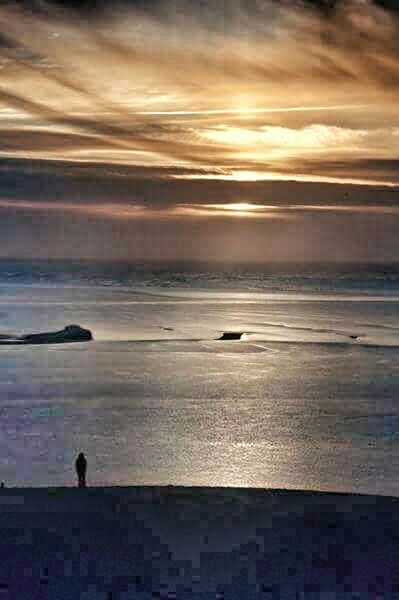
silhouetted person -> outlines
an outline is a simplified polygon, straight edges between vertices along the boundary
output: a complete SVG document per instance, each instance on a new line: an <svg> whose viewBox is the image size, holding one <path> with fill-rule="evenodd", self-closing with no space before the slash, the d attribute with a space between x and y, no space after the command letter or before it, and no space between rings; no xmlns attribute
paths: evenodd
<svg viewBox="0 0 399 600"><path fill-rule="evenodd" d="M83 453L80 453L77 458L75 462L76 474L77 472L78 480L78 486L81 487L86 487L86 478L87 462L85 457Z"/></svg>

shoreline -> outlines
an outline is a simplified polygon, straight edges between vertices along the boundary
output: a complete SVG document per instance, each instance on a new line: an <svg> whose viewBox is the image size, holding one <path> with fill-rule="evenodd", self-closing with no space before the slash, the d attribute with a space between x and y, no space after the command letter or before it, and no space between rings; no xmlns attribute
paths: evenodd
<svg viewBox="0 0 399 600"><path fill-rule="evenodd" d="M76 490L77 493L93 493L125 491L136 492L167 492L179 494L180 493L191 492L223 494L261 495L268 496L287 496L298 495L305 496L321 496L354 497L375 499L382 498L399 501L399 495L373 493L330 490L324 490L304 488L280 488L233 486L217 486L162 484L99 484L87 485L83 488L79 488L75 483L70 485L59 485L49 486L45 485L27 486L5 486L0 489L0 495L11 491L19 493L30 492L47 492L51 496L63 492L67 493Z"/></svg>
<svg viewBox="0 0 399 600"><path fill-rule="evenodd" d="M173 495L196 494L207 494L211 497L221 495L240 497L248 496L259 500L261 496L267 498L299 496L305 498L309 497L354 498L359 498L376 500L383 499L399 502L399 495L358 491L346 491L303 488L289 488L230 486L217 486L162 484L99 484L87 485L83 488L79 488L77 484L66 485L62 484L52 486L42 485L30 486L6 485L0 488L0 497L10 492L30 495L38 493L47 493L50 497L73 493L76 489L77 494L96 496L96 494L113 494L117 493L137 495L149 493L160 493Z"/></svg>

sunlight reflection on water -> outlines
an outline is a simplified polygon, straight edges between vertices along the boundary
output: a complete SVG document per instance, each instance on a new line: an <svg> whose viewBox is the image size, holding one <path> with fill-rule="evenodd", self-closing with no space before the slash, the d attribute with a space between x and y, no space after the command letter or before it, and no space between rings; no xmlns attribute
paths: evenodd
<svg viewBox="0 0 399 600"><path fill-rule="evenodd" d="M399 494L398 471L399 467L398 408L399 374L397 340L399 329L397 300L350 302L313 301L264 302L257 297L245 304L224 302L227 293L220 291L217 300L194 302L167 301L151 292L154 304L135 290L132 294L135 304L119 303L122 291L96 287L87 302L75 298L83 292L71 287L55 287L47 298L47 288L30 290L28 286L9 286L2 305L1 330L22 331L56 329L74 321L93 330L94 343L45 347L1 348L0 380L2 435L0 442L0 466L8 485L57 485L74 483L73 458L82 449L89 458L89 483L94 484L169 484L301 488ZM245 340L237 342L215 341L222 331L246 331ZM360 343L347 338L351 332L364 336ZM378 347L362 345L366 342L380 342Z"/></svg>

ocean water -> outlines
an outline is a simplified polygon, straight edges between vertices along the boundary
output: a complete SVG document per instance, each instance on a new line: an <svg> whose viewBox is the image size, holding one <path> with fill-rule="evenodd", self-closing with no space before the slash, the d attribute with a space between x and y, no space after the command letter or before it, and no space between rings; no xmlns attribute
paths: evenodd
<svg viewBox="0 0 399 600"><path fill-rule="evenodd" d="M258 266L153 265L120 263L16 261L0 261L0 333L23 333L56 330L74 322L92 330L94 342L64 345L0 347L0 479L10 486L75 485L73 462L78 451L84 451L88 459L88 481L90 485L161 484L292 488L399 495L399 266ZM240 341L218 341L224 330L244 333Z"/></svg>

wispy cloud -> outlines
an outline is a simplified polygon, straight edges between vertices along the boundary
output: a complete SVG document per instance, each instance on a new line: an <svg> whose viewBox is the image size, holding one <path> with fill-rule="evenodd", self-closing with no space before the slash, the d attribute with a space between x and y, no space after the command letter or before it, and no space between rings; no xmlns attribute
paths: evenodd
<svg viewBox="0 0 399 600"><path fill-rule="evenodd" d="M280 5L262 0L253 5L236 1L232 10L210 3L200 16L192 4L175 2L156 4L144 11L127 7L107 11L96 20L87 20L43 4L45 12L31 12L7 3L0 6L0 108L0 152L2 156L28 156L42 159L107 162L152 166L179 166L197 170L221 169L227 174L259 172L293 173L297 179L339 181L341 174L329 172L329 160L333 170L338 161L368 160L369 170L363 169L362 176L346 174L341 180L399 184L396 173L380 176L378 159L390 159L399 154L399 112L397 108L397 86L399 82L399 24L395 15L363 0L342 3L328 14L293 3ZM323 153L323 171L317 168ZM260 170L259 163L268 165Z"/></svg>
<svg viewBox="0 0 399 600"><path fill-rule="evenodd" d="M268 0L194 3L187 0L103 3L104 9L95 13L65 10L66 3L0 1L0 255L177 258L244 260L396 260L398 256L399 156L399 23L397 13L377 6L370 0L344 0L328 10L315 9L316 3Z"/></svg>

